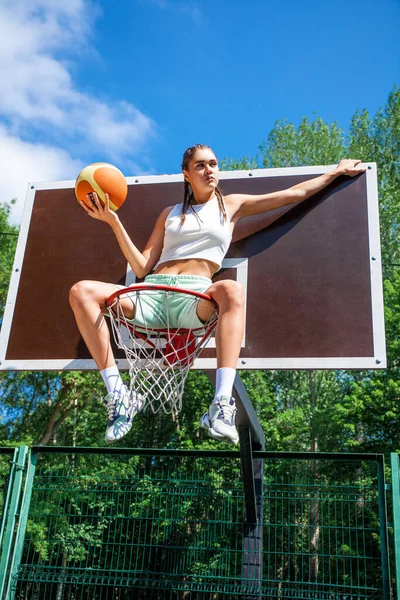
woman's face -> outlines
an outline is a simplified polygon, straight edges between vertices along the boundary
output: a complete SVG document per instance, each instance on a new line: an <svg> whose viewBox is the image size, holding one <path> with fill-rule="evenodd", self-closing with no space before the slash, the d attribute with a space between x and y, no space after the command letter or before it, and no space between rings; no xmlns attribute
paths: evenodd
<svg viewBox="0 0 400 600"><path fill-rule="evenodd" d="M205 148L196 150L188 166L188 170L183 170L185 180L190 183L194 193L199 192L216 189L219 179L219 170L217 158L211 149Z"/></svg>

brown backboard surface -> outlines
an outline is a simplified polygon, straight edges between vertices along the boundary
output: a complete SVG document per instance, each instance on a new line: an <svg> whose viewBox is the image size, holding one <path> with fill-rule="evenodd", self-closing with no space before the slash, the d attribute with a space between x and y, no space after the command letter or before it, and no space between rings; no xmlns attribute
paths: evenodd
<svg viewBox="0 0 400 600"><path fill-rule="evenodd" d="M223 267L218 276L239 279L246 288L246 330L238 368L380 368L385 366L385 354L376 179L376 169L373 163L367 172L354 179L341 177L331 186L311 199L293 208L269 226L232 244ZM35 184L29 189L1 336L0 359L2 369L86 369L95 367L77 329L68 302L68 293L71 286L82 278L123 284L127 283L127 264L109 227L88 217L75 199L73 181L46 184ZM143 248L158 214L166 207L182 201L182 176L168 176L128 178L129 188L128 198L118 214L138 248ZM286 188L326 171L323 167L221 173L221 186L224 193L241 192L256 194ZM195 364L197 368L215 368L215 348L209 346ZM248 221L249 233L263 224L262 216ZM123 369L122 355L117 353Z"/></svg>

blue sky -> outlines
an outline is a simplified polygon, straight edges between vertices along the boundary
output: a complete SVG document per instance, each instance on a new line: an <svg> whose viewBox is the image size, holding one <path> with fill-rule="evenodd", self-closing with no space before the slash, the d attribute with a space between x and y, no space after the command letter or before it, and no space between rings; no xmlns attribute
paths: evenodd
<svg viewBox="0 0 400 600"><path fill-rule="evenodd" d="M0 162L1 202L18 197L12 221L19 222L28 181L73 180L84 165L101 159L116 164L128 175L178 172L184 148L198 142L211 145L219 157L253 156L277 119L286 118L297 125L302 116L315 112L327 121L337 121L346 129L354 110L366 107L372 115L384 104L395 83L400 86L400 0L279 0L82 0L0 0Z"/></svg>

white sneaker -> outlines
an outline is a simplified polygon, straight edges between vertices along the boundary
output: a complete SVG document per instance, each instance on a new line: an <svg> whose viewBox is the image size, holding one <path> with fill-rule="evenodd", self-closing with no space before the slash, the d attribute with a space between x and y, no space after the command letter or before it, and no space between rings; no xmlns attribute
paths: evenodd
<svg viewBox="0 0 400 600"><path fill-rule="evenodd" d="M103 400L107 413L108 421L105 436L105 441L109 444L119 440L129 432L132 426L132 420L144 407L145 403L141 397L134 391L128 391L124 393L118 393L110 392Z"/></svg>
<svg viewBox="0 0 400 600"><path fill-rule="evenodd" d="M222 396L219 401L210 405L208 412L203 415L200 421L200 426L208 431L208 435L214 439L222 441L227 441L236 445L239 440L239 436L235 426L235 416L237 411L234 399L226 396Z"/></svg>

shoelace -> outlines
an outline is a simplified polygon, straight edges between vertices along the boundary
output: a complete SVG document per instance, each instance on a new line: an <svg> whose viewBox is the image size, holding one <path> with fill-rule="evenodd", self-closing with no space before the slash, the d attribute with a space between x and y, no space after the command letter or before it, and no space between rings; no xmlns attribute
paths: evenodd
<svg viewBox="0 0 400 600"><path fill-rule="evenodd" d="M235 409L235 405L227 405L221 406L219 403L220 411L221 409L220 416L221 414L223 420L226 421L232 421Z"/></svg>
<svg viewBox="0 0 400 600"><path fill-rule="evenodd" d="M108 401L106 405L106 409L107 415L108 420L110 421L114 418L116 406L116 402L115 399L111 399L113 400Z"/></svg>

